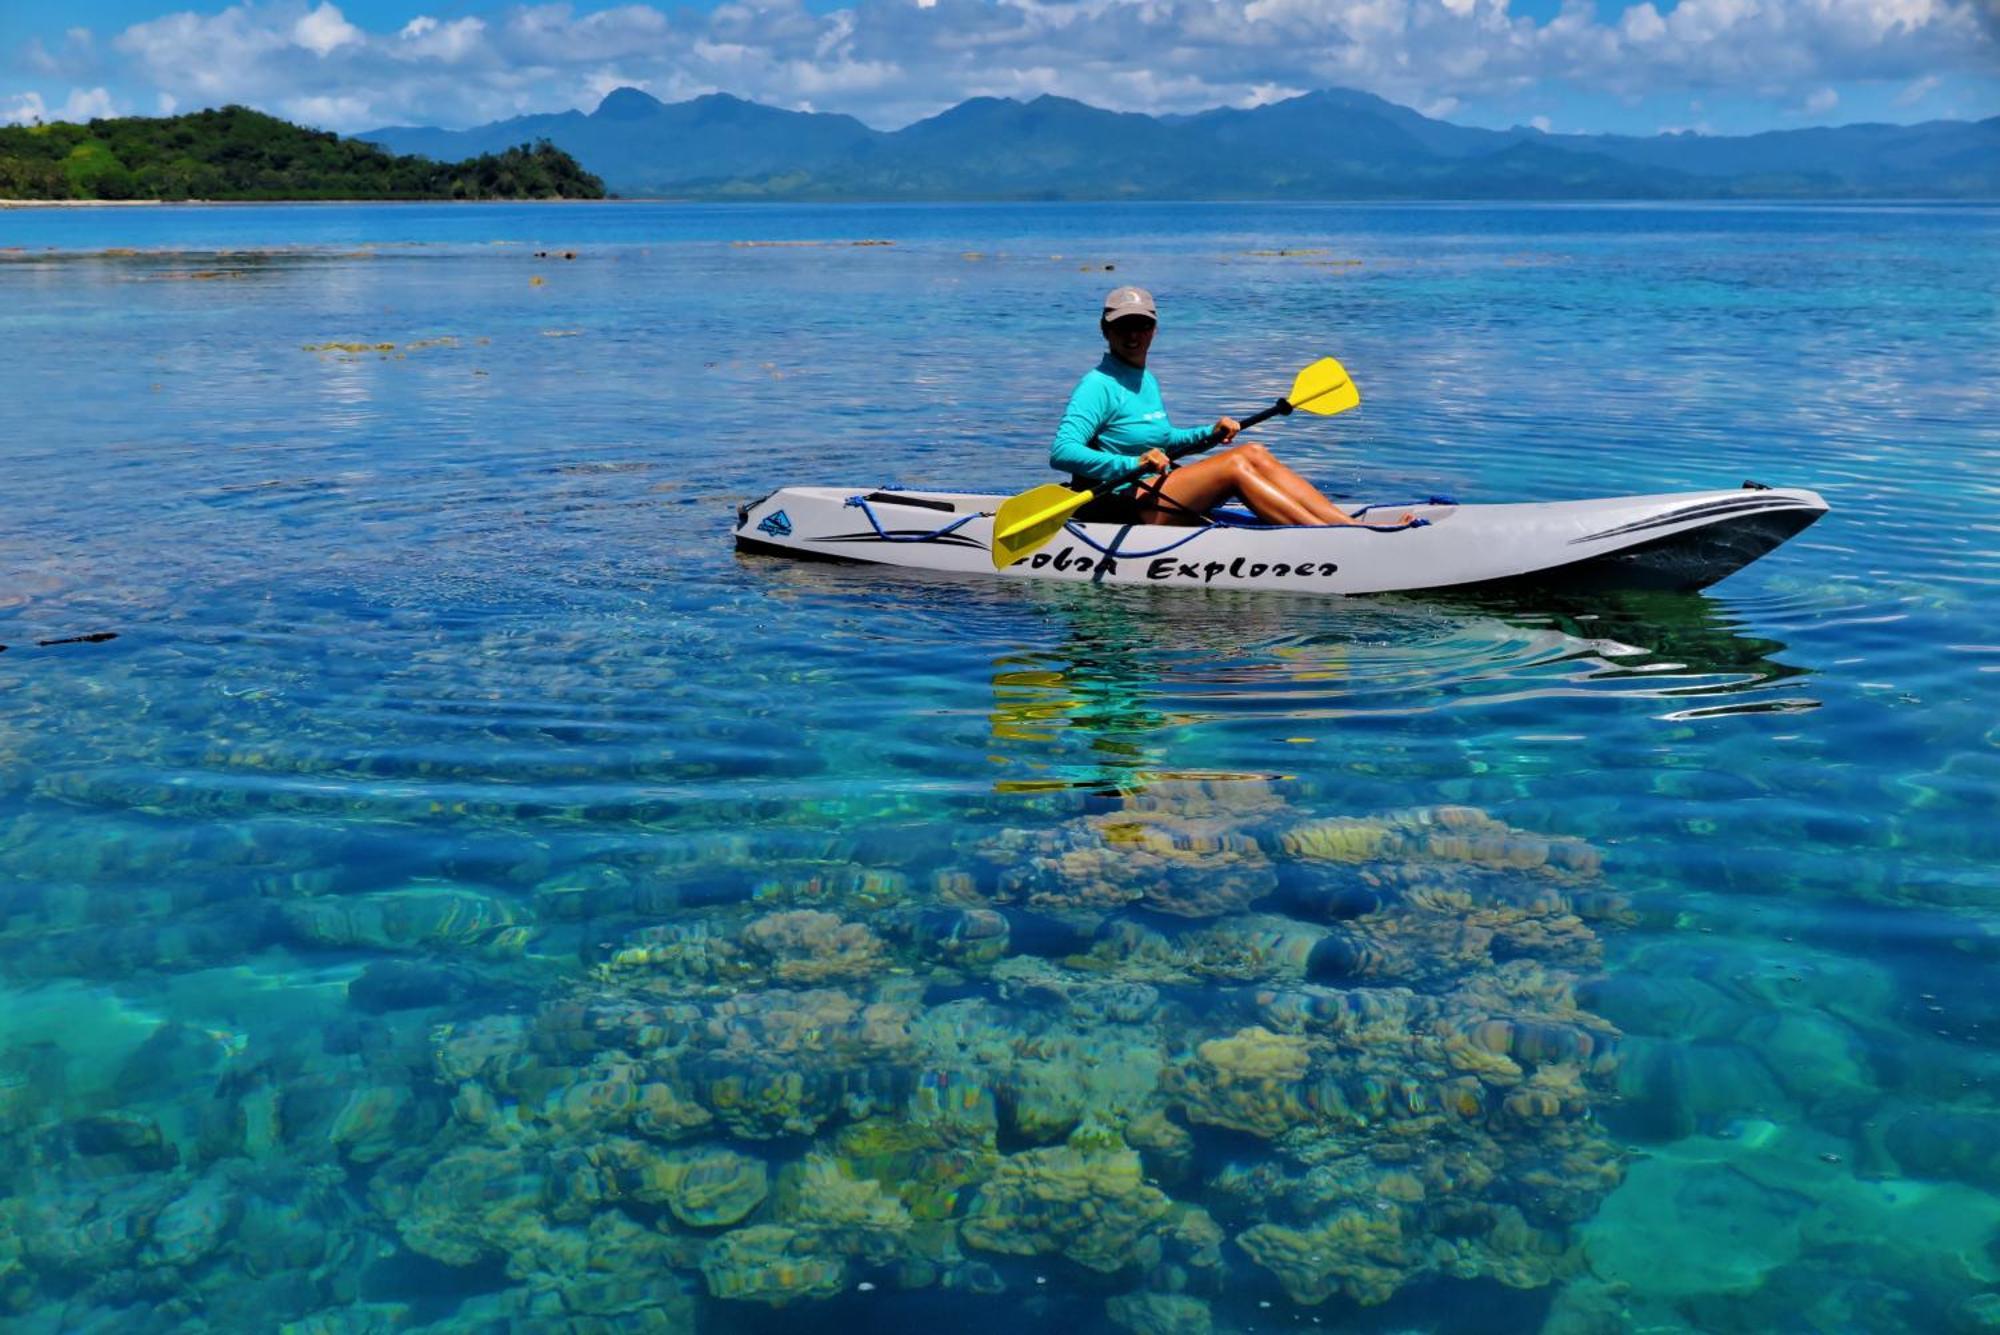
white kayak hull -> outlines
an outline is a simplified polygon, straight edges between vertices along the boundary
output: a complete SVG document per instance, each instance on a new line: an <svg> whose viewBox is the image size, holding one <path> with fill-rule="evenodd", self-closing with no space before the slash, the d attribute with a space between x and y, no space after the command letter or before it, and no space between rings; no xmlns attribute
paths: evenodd
<svg viewBox="0 0 2000 1335"><path fill-rule="evenodd" d="M1527 585L1558 588L1702 589L1755 560L1818 519L1829 507L1809 489L1757 488L1538 503L1460 505L1444 500L1370 505L1354 511L1364 524L1332 527L1268 527L1227 523L1197 528L1074 522L1031 557L995 572L990 549L994 511L1006 497L982 494L789 486L739 509L735 535L739 548L795 558L839 560L986 577L1161 586L1219 587L1349 595Z"/></svg>

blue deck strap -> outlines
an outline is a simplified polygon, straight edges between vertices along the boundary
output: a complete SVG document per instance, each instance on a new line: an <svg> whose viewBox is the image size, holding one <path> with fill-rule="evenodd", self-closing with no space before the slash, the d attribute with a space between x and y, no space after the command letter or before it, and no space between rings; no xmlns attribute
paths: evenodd
<svg viewBox="0 0 2000 1335"><path fill-rule="evenodd" d="M892 533L884 529L865 496L858 494L845 499L845 504L862 510L879 538L892 542L927 542L948 534L982 516L978 513L966 514L946 525L926 533L918 534L902 534Z"/></svg>
<svg viewBox="0 0 2000 1335"><path fill-rule="evenodd" d="M1247 521L1237 518L1234 512L1216 511L1210 513L1211 527L1241 529L1256 531L1318 531L1354 528L1377 533L1396 532L1413 528L1430 526L1431 521L1421 517L1414 517L1410 522L1397 524L1357 523L1326 525L1277 525L1258 522L1253 518ZM1375 506L1355 511L1352 516L1357 518L1369 508L1399 508L1394 506Z"/></svg>
<svg viewBox="0 0 2000 1335"><path fill-rule="evenodd" d="M1077 524L1069 523L1064 526L1068 533L1090 548L1109 557L1137 559L1149 558L1173 551L1209 531L1214 525L1193 528L1187 535L1167 545L1143 552L1116 550L1117 540L1109 547L1099 543L1082 530ZM1123 525L1120 530L1121 536L1130 530L1131 525Z"/></svg>
<svg viewBox="0 0 2000 1335"><path fill-rule="evenodd" d="M1238 512L1214 511L1208 516L1210 523L1194 528L1183 537L1158 548L1138 552L1117 549L1118 539L1109 547L1095 541L1075 523L1065 524L1066 531L1087 546L1109 557L1143 559L1166 554L1215 529L1226 528L1271 531L1321 530L1354 528L1377 533L1388 533L1429 526L1430 520L1418 517L1401 524L1279 525L1264 524L1235 518ZM1130 530L1128 525L1121 528L1121 537Z"/></svg>

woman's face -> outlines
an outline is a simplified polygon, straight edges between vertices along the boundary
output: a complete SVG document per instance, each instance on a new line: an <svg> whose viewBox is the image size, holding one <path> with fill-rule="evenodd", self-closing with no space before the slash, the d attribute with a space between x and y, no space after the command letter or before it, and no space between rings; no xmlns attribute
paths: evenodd
<svg viewBox="0 0 2000 1335"><path fill-rule="evenodd" d="M1111 352L1134 367L1143 367L1156 329L1155 321L1135 314L1104 325L1104 333Z"/></svg>

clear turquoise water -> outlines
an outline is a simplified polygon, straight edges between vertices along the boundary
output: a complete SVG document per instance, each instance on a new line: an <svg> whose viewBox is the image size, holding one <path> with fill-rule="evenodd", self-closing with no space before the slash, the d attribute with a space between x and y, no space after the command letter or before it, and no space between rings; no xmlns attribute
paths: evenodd
<svg viewBox="0 0 2000 1335"><path fill-rule="evenodd" d="M2000 1054L1995 585L2000 212L1984 208L1094 206L746 209L607 207L261 207L0 213L0 987L0 1320L24 1330L837 1330L1054 1325L1083 1330L1987 1330L2000 1323ZM1365 393L1361 412L1271 429L1285 458L1353 498L1544 499L1763 482L1817 487L1832 515L1708 594L1485 605L953 583L735 556L732 507L786 481L1019 490L1040 481L1053 413L1094 349L1095 299L1121 280L1153 287L1166 314L1153 365L1186 420L1267 403L1314 356L1339 355Z"/></svg>

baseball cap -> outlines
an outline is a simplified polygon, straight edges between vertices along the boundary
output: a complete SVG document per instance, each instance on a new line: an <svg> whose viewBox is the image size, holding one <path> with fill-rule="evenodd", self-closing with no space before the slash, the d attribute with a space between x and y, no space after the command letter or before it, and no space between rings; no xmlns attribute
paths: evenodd
<svg viewBox="0 0 2000 1335"><path fill-rule="evenodd" d="M1158 317L1154 300L1151 294L1144 289L1132 286L1122 286L1110 292L1104 299L1102 321L1107 323L1129 316L1142 316L1157 321Z"/></svg>

